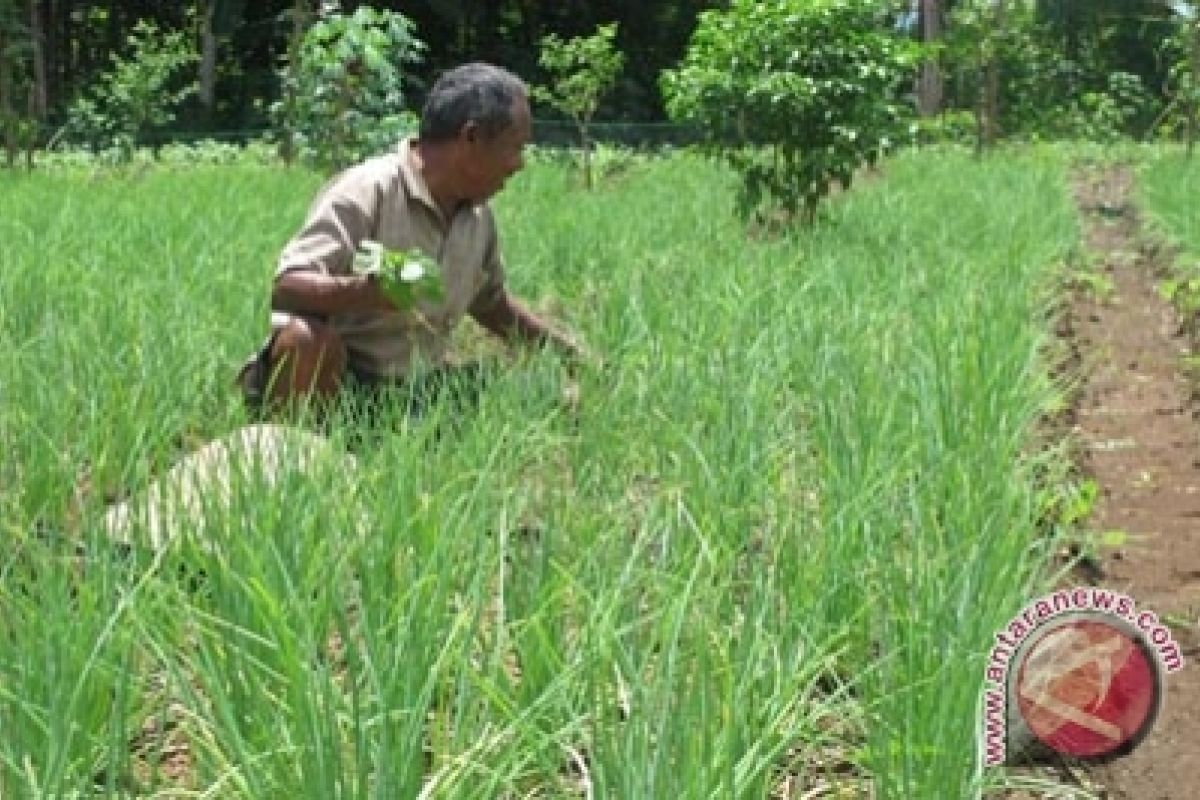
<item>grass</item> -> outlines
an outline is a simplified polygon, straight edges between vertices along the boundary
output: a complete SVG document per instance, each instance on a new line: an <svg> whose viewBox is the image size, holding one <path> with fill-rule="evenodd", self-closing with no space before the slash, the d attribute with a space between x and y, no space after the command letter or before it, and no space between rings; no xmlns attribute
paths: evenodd
<svg viewBox="0 0 1200 800"><path fill-rule="evenodd" d="M1194 212L1196 182L1200 177L1200 158L1190 158L1179 148L1162 148L1150 152L1139 172L1139 197L1149 216L1160 232L1168 234L1180 245L1193 255L1200 253L1200 222Z"/></svg>
<svg viewBox="0 0 1200 800"><path fill-rule="evenodd" d="M1142 162L1138 175L1138 196L1140 205L1146 214L1155 238L1166 246L1169 258L1173 260L1169 276L1159 286L1160 294L1175 307L1182 318L1183 330L1190 335L1195 336L1200 324L1200 225L1194 212L1196 179L1200 178L1200 160L1188 158L1181 148L1163 148L1152 150ZM1185 360L1182 368L1194 379L1197 374L1196 365Z"/></svg>
<svg viewBox="0 0 1200 800"><path fill-rule="evenodd" d="M447 428L438 415L358 448L358 472L318 468L268 492L250 469L230 504L168 555L108 558L96 528L105 500L138 489L182 453L245 422L229 381L263 332L272 259L294 229L320 179L304 172L228 166L127 175L34 174L5 183L0 358L0 509L10 547L0 572L0 796L390 797L437 796L757 797L824 785L879 797L968 796L1003 777L979 773L975 745L983 659L992 634L1033 592L1049 543L1039 536L1033 429L1052 392L1042 360L1051 273L1077 237L1059 161L1021 156L982 162L943 152L892 161L883 179L838 200L818 229L776 239L751 238L731 214L733 182L721 169L683 155L635 165L587 195L554 165L532 165L496 202L512 289L563 316L611 365L582 375L577 410L559 402L566 375L550 355L531 354L501 365L478 407ZM33 537L39 526L88 545L84 572L62 539ZM185 769L169 769L168 750L185 741ZM337 441L357 435L349 417L333 430ZM359 531L357 508L367 508L372 527Z"/></svg>

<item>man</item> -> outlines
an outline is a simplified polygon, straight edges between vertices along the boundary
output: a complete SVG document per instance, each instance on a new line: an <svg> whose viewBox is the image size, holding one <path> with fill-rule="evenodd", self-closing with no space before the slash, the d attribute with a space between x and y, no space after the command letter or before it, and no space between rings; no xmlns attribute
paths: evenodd
<svg viewBox="0 0 1200 800"><path fill-rule="evenodd" d="M403 383L420 361L438 368L445 363L449 334L466 313L502 339L552 344L570 356L580 356L580 348L567 336L552 329L507 292L494 218L487 202L523 164L523 149L531 136L531 116L526 87L517 77L498 67L476 62L448 71L434 84L423 110L418 137L402 142L396 151L352 167L330 181L316 199L300 232L286 245L278 265L271 296L273 333L266 345L243 369L238 379L252 402L276 405L299 399L331 397L349 380L370 386ZM378 241L386 250L418 249L440 265L443 296L438 302L422 301L419 314L397 308L386 296L376 275L355 272L354 257L364 241Z"/></svg>

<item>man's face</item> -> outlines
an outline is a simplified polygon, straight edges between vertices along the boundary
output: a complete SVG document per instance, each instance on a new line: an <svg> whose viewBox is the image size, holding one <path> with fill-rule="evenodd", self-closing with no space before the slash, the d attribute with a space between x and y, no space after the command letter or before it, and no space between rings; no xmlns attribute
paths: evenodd
<svg viewBox="0 0 1200 800"><path fill-rule="evenodd" d="M475 128L466 129L464 133L466 150L463 170L467 195L475 202L483 202L500 191L509 177L523 168L523 150L531 137L531 115L527 98L521 97L514 102L512 114L513 124L499 133L490 137Z"/></svg>

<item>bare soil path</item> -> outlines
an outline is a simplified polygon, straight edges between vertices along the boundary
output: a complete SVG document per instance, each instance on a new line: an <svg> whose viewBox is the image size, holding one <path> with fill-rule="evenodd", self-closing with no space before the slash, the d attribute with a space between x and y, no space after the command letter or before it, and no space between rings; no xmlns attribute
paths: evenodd
<svg viewBox="0 0 1200 800"><path fill-rule="evenodd" d="M1074 191L1083 216L1087 249L1098 265L1106 291L1076 299L1070 313L1085 372L1076 408L1075 434L1082 448L1082 469L1099 485L1100 496L1087 527L1096 533L1113 532L1119 546L1100 549L1098 583L1134 597L1139 608L1153 611L1170 624L1186 661L1184 669L1166 677L1166 703L1153 731L1132 753L1090 770L1102 797L1114 800L1183 800L1200 797L1200 674L1197 627L1200 616L1200 427L1194 389L1184 374L1182 360L1191 350L1175 312L1155 288L1168 265L1161 251L1146 244L1133 200L1133 171L1127 167L1087 167L1075 174Z"/></svg>

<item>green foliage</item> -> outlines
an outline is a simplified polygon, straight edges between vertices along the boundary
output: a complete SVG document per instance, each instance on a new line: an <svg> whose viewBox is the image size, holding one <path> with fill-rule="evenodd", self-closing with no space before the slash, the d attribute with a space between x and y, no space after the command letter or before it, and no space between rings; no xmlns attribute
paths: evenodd
<svg viewBox="0 0 1200 800"><path fill-rule="evenodd" d="M1120 27L1099 27L1084 36L1078 31L1070 31L1074 38L1066 39L1058 18L1045 22L1037 5L1026 2L1007 2L1004 14L997 14L993 4L979 0L956 6L940 55L958 105L972 107L986 122L988 110L987 86L989 70L994 71L995 85L993 135L1037 139L1084 139L1107 142L1142 134L1154 115L1154 99L1140 73L1117 68L1115 56ZM983 136L983 123L976 132Z"/></svg>
<svg viewBox="0 0 1200 800"><path fill-rule="evenodd" d="M40 130L37 120L29 115L10 107L0 107L0 139L6 151L6 160L9 167L13 166L18 152L23 151L26 155L28 162L32 167L32 152L38 141Z"/></svg>
<svg viewBox="0 0 1200 800"><path fill-rule="evenodd" d="M1020 82L1018 75L1029 78L1028 82L1039 84L1047 70L1039 43L1031 34L1032 17L1027 3L1019 3L1016 8L1000 7L989 0L971 0L955 7L951 15L951 23L943 49L944 60L951 71L957 73L958 83L966 96L964 104L974 109L977 121L976 142L980 150L1000 135L1001 129L1011 123L1012 105L1008 102L1013 94L1009 89ZM1013 64L1024 55L1026 68L1013 69ZM1005 112L1005 126L1000 125L1001 109Z"/></svg>
<svg viewBox="0 0 1200 800"><path fill-rule="evenodd" d="M157 159L161 164L171 166L192 166L202 164L248 164L277 165L276 151L270 142L261 139L239 144L206 139L185 143L179 142L163 145L157 152Z"/></svg>
<svg viewBox="0 0 1200 800"><path fill-rule="evenodd" d="M24 61L31 49L29 39L29 30L25 20L24 11L15 0L0 0L0 62L7 62L9 69L14 64Z"/></svg>
<svg viewBox="0 0 1200 800"><path fill-rule="evenodd" d="M79 96L69 109L68 136L97 149L114 149L120 160L128 160L139 138L151 129L165 125L174 120L176 106L196 90L194 80L181 85L177 77L180 71L196 62L198 57L194 45L183 31L162 32L153 22L139 21L127 39L128 54L112 56L111 67L96 80L91 91Z"/></svg>
<svg viewBox="0 0 1200 800"><path fill-rule="evenodd" d="M1139 75L1144 83L1157 88L1161 85L1164 69L1157 52L1161 43L1171 32L1170 7L1174 0L1057 0L1037 0L1036 18L1040 37L1052 46L1061 57L1084 67L1092 74L1101 78L1114 71L1128 72Z"/></svg>
<svg viewBox="0 0 1200 800"><path fill-rule="evenodd" d="M1006 55L1002 65L1002 109L1005 133L1029 139L1082 140L1105 143L1113 143L1142 135L1154 111L1154 100L1140 77L1132 73L1117 71L1099 75L1063 57L1043 43L1030 39L1022 58L1017 55L1023 49L1015 48Z"/></svg>
<svg viewBox="0 0 1200 800"><path fill-rule="evenodd" d="M170 142L153 148L137 147L128 159L111 172L117 174L131 170L135 174L144 175L152 169L164 171L182 170L203 165L232 164L270 166L279 166L276 144L265 139L255 139L242 144L205 139L191 142ZM111 152L97 152L81 147L57 147L37 153L35 162L38 167L58 171L85 171L97 175L106 174L113 165Z"/></svg>
<svg viewBox="0 0 1200 800"><path fill-rule="evenodd" d="M552 106L571 118L578 128L583 156L584 181L589 188L593 185L588 128L603 94L613 87L624 63L624 55L615 48L616 24L600 25L592 36L563 40L553 33L542 39L539 63L550 74L550 86L535 86L532 90L533 97Z"/></svg>
<svg viewBox="0 0 1200 800"><path fill-rule="evenodd" d="M1189 141L1194 140L1197 114L1200 107L1200 16L1194 6L1180 3L1175 8L1174 26L1172 32L1164 41L1160 50L1160 56L1167 65L1167 78L1165 90L1169 101L1160 119L1162 124L1161 133L1167 136L1189 135Z"/></svg>
<svg viewBox="0 0 1200 800"><path fill-rule="evenodd" d="M415 128L415 117L406 104L405 89L412 81L407 68L420 63L426 46L416 37L412 21L398 13L363 6L350 15L333 12L307 30L301 44L297 63L289 64L283 75L283 97L270 108L272 122L281 137L290 137L303 159L323 168L336 169L388 148L406 132Z"/></svg>
<svg viewBox="0 0 1200 800"><path fill-rule="evenodd" d="M414 311L421 300L439 302L445 299L439 264L417 249L394 251L387 250L378 242L368 240L360 243L360 250L356 257L356 268L375 277L384 293L397 309L404 311Z"/></svg>
<svg viewBox="0 0 1200 800"><path fill-rule="evenodd" d="M913 122L912 134L916 144L941 144L945 143L962 144L972 143L976 134L977 124L976 116L973 112L965 110L950 110L934 116L919 118Z"/></svg>
<svg viewBox="0 0 1200 800"><path fill-rule="evenodd" d="M5 149L7 166L13 166L18 150L25 150L27 154L31 153L38 136L38 125L30 116L18 109L25 104L17 101L23 99L29 90L29 60L32 50L28 26L24 22L22 11L14 0L0 0L0 141Z"/></svg>
<svg viewBox="0 0 1200 800"><path fill-rule="evenodd" d="M616 24L598 26L596 33L589 37L577 37L564 41L555 34L543 37L539 62L551 75L551 85L547 87L535 87L533 91L536 98L552 105L579 123L584 124L594 116L600 97L614 85L624 62L624 55L615 49Z"/></svg>
<svg viewBox="0 0 1200 800"><path fill-rule="evenodd" d="M1138 75L1124 72L1112 72L1107 77L1107 85L1101 90L1084 92L1067 110L1064 121L1063 132L1072 138L1104 142L1117 140L1129 132L1134 122L1143 117L1151 103L1150 95Z"/></svg>
<svg viewBox="0 0 1200 800"><path fill-rule="evenodd" d="M860 0L792 0L771 4L736 0L728 10L704 12L682 65L663 74L662 85L671 117L699 125L705 132L708 150L725 158L744 177L739 206L760 216L765 206L774 205L791 214L800 211L811 222L820 201L836 182L848 187L857 168L870 163L888 146L903 113L898 102L899 89L914 63L915 50L886 32L877 3Z"/></svg>
<svg viewBox="0 0 1200 800"><path fill-rule="evenodd" d="M1190 317L1200 314L1200 277L1191 276L1170 278L1160 283L1159 292L1163 298L1174 305L1181 314Z"/></svg>

